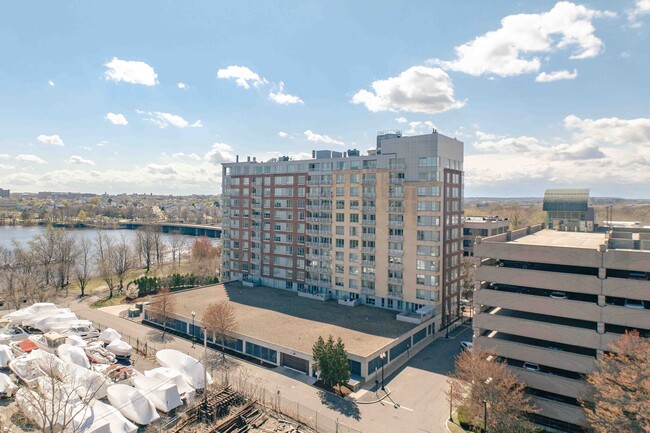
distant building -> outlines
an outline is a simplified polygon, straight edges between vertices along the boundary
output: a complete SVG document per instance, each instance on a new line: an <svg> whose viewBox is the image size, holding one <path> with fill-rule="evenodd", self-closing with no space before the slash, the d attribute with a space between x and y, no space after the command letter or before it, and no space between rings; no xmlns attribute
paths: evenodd
<svg viewBox="0 0 650 433"><path fill-rule="evenodd" d="M590 388L583 376L594 371L611 343L626 332L635 329L643 336L650 337L650 230L641 228L614 229L606 233L567 232L543 229L543 224L477 240L474 250L476 263L474 304L476 313L474 320L474 346L491 352L502 359L526 385L526 391L540 411L532 417L537 424L569 432L581 432L585 414L578 400L590 398Z"/></svg>
<svg viewBox="0 0 650 433"><path fill-rule="evenodd" d="M545 191L543 206L543 210L547 212L546 224L547 228L555 230L567 231L594 232L594 208L589 206L589 189L549 189Z"/></svg>
<svg viewBox="0 0 650 433"><path fill-rule="evenodd" d="M485 237L492 236L506 232L508 230L510 222L508 218L501 219L497 216L469 216L463 218L463 248L464 256L473 256L473 247L476 236Z"/></svg>
<svg viewBox="0 0 650 433"><path fill-rule="evenodd" d="M0 188L0 198L9 198L10 196L10 191L8 188L7 190L3 189Z"/></svg>

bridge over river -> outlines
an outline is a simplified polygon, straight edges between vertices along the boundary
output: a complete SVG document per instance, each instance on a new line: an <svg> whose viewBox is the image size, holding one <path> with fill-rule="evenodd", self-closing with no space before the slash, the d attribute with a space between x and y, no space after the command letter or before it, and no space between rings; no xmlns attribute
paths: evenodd
<svg viewBox="0 0 650 433"><path fill-rule="evenodd" d="M218 226L194 224L176 223L147 223L129 222L120 224L120 228L130 229L134 230L143 227L152 227L157 228L164 233L178 233L183 235L198 236L203 236L213 238L221 238L222 227Z"/></svg>

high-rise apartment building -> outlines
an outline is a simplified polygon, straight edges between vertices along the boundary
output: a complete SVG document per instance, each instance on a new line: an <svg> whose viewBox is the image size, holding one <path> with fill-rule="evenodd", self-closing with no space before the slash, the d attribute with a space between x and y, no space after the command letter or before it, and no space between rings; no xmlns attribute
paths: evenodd
<svg viewBox="0 0 650 433"><path fill-rule="evenodd" d="M473 250L477 265L475 276L477 290L475 294L474 345L491 352L505 361L526 385L540 411L534 418L536 422L565 431L580 431L585 416L578 400L590 398L590 387L583 377L596 369L596 362L608 350L611 343L629 330L636 329L645 337L650 337L650 230L641 228L622 228L603 233L546 230L543 224L477 240Z"/></svg>
<svg viewBox="0 0 650 433"><path fill-rule="evenodd" d="M400 131L386 131L378 134L376 148L364 156L357 152L314 151L311 160L291 160L286 157L263 162L252 159L223 164L223 279L298 291L302 295L319 299L336 299L409 313L428 311L436 317L438 329L459 316L460 276L462 246L463 142L436 133L403 138Z"/></svg>
<svg viewBox="0 0 650 433"><path fill-rule="evenodd" d="M470 216L466 217L463 217L463 234L464 238L463 243L464 256L473 256L473 248L476 237L485 237L492 236L506 232L509 228L510 222L508 218L502 219L497 216Z"/></svg>

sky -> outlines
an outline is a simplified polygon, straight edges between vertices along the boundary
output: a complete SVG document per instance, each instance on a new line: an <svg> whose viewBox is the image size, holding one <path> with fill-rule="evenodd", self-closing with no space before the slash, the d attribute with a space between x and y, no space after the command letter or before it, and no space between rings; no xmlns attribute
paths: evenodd
<svg viewBox="0 0 650 433"><path fill-rule="evenodd" d="M105 193L218 194L221 190L221 163L248 156L263 160L282 155L306 158L312 149L365 150L374 147L377 130L400 129L408 136L429 133L432 129L465 142L465 197L495 197L542 196L546 188L591 188L591 195L650 199L650 85L650 0L565 2L401 1L141 1L4 2L0 7L0 187L17 192L60 191Z"/></svg>

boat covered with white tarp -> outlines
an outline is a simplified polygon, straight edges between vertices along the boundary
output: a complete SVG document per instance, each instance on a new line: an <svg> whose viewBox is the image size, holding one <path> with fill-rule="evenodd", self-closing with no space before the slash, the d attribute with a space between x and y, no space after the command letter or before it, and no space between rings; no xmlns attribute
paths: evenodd
<svg viewBox="0 0 650 433"><path fill-rule="evenodd" d="M9 320L10 322L20 324L25 320L33 316L41 311L50 310L55 310L59 307L52 303L36 303L30 306L4 315L3 319Z"/></svg>
<svg viewBox="0 0 650 433"><path fill-rule="evenodd" d="M122 415L117 409L110 405L97 400L96 400L91 403L96 419L100 419L108 421L110 429L110 433L137 433L138 427Z"/></svg>
<svg viewBox="0 0 650 433"><path fill-rule="evenodd" d="M174 382L182 398L191 401L196 393L194 388L185 380L180 372L166 367L159 367L144 372L144 376L151 377L161 380Z"/></svg>
<svg viewBox="0 0 650 433"><path fill-rule="evenodd" d="M0 345L0 368L4 368L8 367L9 363L15 358L12 350L10 346L6 345Z"/></svg>
<svg viewBox="0 0 650 433"><path fill-rule="evenodd" d="M121 334L115 330L111 328L107 328L101 332L99 336L99 338L103 343L108 344L115 340L120 340L121 338Z"/></svg>
<svg viewBox="0 0 650 433"><path fill-rule="evenodd" d="M211 375L204 370L204 366L196 359L179 351L171 349L164 349L156 352L156 358L160 365L180 372L189 385L196 389L202 389L206 386L205 381L207 378L207 385L212 383Z"/></svg>
<svg viewBox="0 0 650 433"><path fill-rule="evenodd" d="M133 387L122 384L117 384L109 387L107 391L108 399L112 406L116 408L128 419L140 425L147 425L160 418L153 404L139 391Z"/></svg>
<svg viewBox="0 0 650 433"><path fill-rule="evenodd" d="M90 369L90 362L83 348L78 346L74 346L66 343L60 345L57 349L58 357L65 362L70 363L86 368Z"/></svg>
<svg viewBox="0 0 650 433"><path fill-rule="evenodd" d="M167 413L183 404L178 389L174 383L170 381L161 380L156 378L144 376L138 376L133 378L134 387L145 395L154 405L161 412Z"/></svg>
<svg viewBox="0 0 650 433"><path fill-rule="evenodd" d="M18 388L17 386L11 378L11 377L4 373L0 373L0 398L8 398L12 397Z"/></svg>
<svg viewBox="0 0 650 433"><path fill-rule="evenodd" d="M114 340L106 346L107 350L115 355L119 358L129 358L131 354L132 350L132 346L120 339L116 339L118 340Z"/></svg>
<svg viewBox="0 0 650 433"><path fill-rule="evenodd" d="M51 424L55 424L55 430L64 432L76 432L87 431L94 422L94 415L91 407L81 402L64 401L56 400L55 394L44 392L38 392L29 388L23 387L16 392L16 402L23 413L30 421L38 426L44 431L49 430Z"/></svg>

